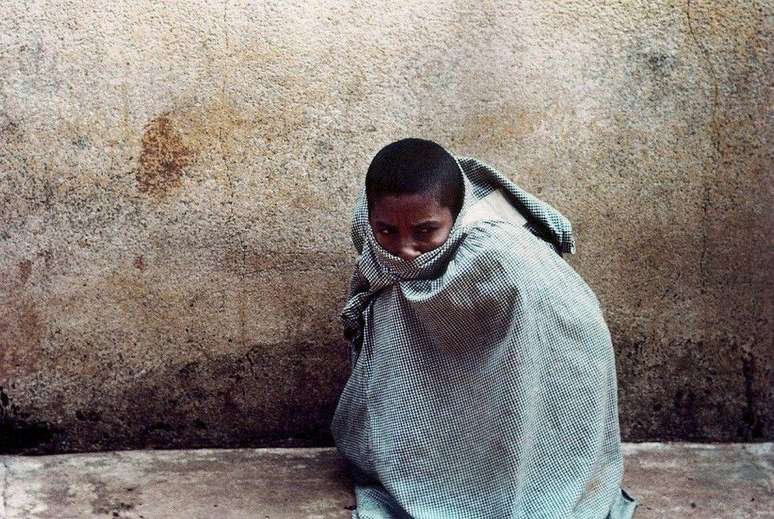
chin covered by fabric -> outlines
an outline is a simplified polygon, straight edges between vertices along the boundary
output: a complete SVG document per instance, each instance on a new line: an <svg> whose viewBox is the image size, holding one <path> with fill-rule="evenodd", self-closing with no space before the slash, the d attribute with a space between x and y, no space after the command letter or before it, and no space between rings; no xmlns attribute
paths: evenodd
<svg viewBox="0 0 774 519"><path fill-rule="evenodd" d="M617 387L613 349L597 298L576 272L560 256L575 249L570 222L550 206L523 191L498 172L473 158L457 159L464 174L465 202L445 244L408 262L392 255L378 244L369 226L363 191L358 198L353 219L353 241L359 254L342 319L348 332L352 371L338 403L331 429L339 452L350 462L357 503L354 519L552 518L629 519L638 503L620 487L623 471L617 410Z"/></svg>

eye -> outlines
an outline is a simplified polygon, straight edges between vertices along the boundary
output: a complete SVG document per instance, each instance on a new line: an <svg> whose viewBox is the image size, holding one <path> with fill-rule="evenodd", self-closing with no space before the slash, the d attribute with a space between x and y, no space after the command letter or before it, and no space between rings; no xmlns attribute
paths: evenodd
<svg viewBox="0 0 774 519"><path fill-rule="evenodd" d="M383 228L376 232L378 232L379 233L377 234L386 235L384 236L393 234L393 230L389 228Z"/></svg>

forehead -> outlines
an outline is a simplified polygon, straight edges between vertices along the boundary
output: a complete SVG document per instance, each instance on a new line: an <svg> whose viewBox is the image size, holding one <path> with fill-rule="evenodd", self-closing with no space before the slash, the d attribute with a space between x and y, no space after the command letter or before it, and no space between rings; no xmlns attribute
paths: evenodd
<svg viewBox="0 0 774 519"><path fill-rule="evenodd" d="M370 219L383 221L410 220L414 221L435 219L443 220L450 216L450 210L446 207L442 206L438 200L429 194L403 194L399 195L384 195L374 200L370 211Z"/></svg>

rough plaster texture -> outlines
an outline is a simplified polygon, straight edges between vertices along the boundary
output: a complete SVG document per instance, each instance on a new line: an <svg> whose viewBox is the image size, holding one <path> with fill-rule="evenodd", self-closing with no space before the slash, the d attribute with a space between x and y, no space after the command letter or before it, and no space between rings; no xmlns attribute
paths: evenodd
<svg viewBox="0 0 774 519"><path fill-rule="evenodd" d="M0 450L33 452L138 447L293 445L329 443L328 422L346 375L347 363L336 319L354 256L348 239L350 207L371 156L386 142L411 134L437 140L456 153L480 157L564 212L576 225L580 252L568 260L587 279L605 307L618 357L622 435L627 439L753 440L774 437L772 296L771 55L771 2L254 2L26 2L10 0L0 8Z"/></svg>

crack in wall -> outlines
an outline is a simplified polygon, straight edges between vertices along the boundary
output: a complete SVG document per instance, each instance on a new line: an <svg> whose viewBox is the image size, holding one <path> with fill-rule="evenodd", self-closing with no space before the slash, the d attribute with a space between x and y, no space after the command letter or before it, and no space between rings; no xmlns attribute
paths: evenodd
<svg viewBox="0 0 774 519"><path fill-rule="evenodd" d="M218 145L223 169L226 173L228 189L228 214L227 221L229 229L236 227L234 206L235 194L235 183L226 158L227 151L223 145L226 137L224 128L220 127L218 134ZM246 310L244 298L238 293L238 339L237 343L243 352L246 348ZM236 230L229 240L234 238L238 241L240 249L239 253L241 258L239 275L240 281L240 289L244 287L247 266L246 257L247 248L244 242L242 230ZM230 38L228 20L229 1L225 0L223 4L223 20L225 60L230 59ZM221 97L226 102L228 83L228 65L222 70Z"/></svg>
<svg viewBox="0 0 774 519"><path fill-rule="evenodd" d="M687 24L690 37L701 53L701 57L706 64L707 71L712 81L713 92L712 107L712 137L714 153L712 170L711 172L712 178L717 178L722 154L721 149L721 134L719 118L719 81L707 47L701 43L693 27L693 20L691 14L691 0L687 0L686 9ZM702 171L702 203L701 248L699 261L700 285L700 290L703 295L706 289L706 264L708 233L708 215L710 203L710 182L707 174Z"/></svg>

